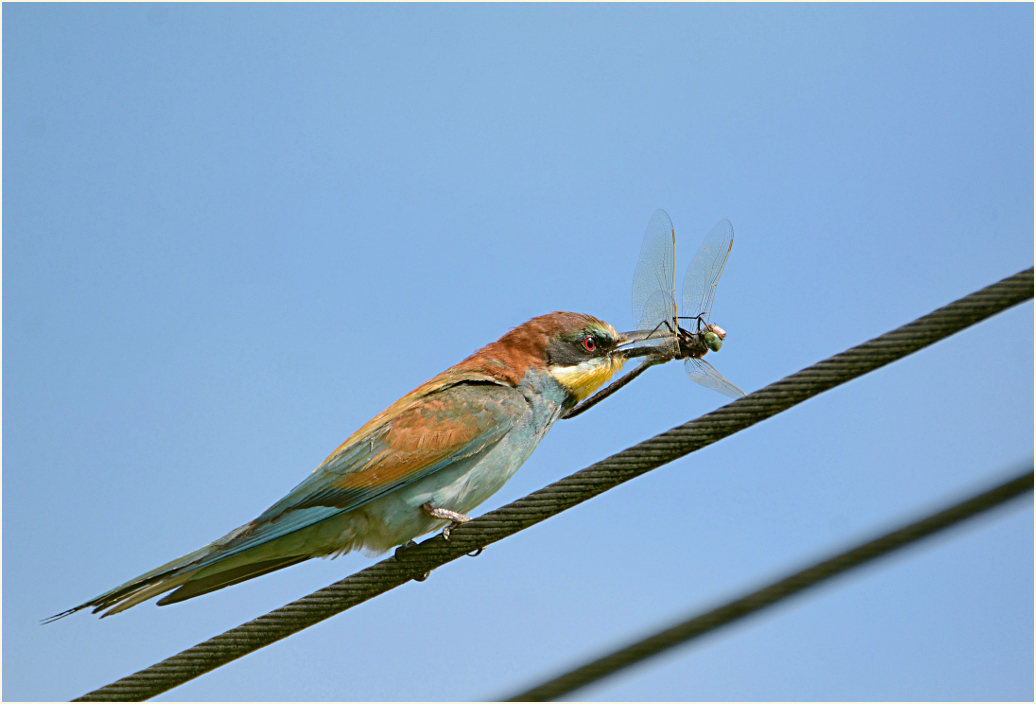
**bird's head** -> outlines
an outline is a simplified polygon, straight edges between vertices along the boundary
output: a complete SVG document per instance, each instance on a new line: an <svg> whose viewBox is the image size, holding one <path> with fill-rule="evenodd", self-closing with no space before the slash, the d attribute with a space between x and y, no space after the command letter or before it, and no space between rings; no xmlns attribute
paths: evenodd
<svg viewBox="0 0 1036 704"><path fill-rule="evenodd" d="M622 367L626 356L614 350L623 340L622 336L610 325L590 315L567 312L555 312L534 318L510 331L498 340L481 349L458 366L492 375L517 387L529 370L548 373L568 394L567 405L575 404L587 398L611 379Z"/></svg>

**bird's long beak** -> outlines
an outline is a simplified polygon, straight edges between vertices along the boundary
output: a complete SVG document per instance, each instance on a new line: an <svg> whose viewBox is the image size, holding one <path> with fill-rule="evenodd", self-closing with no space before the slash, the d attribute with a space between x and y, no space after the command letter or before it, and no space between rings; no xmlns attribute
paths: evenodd
<svg viewBox="0 0 1036 704"><path fill-rule="evenodd" d="M643 356L654 356L672 359L678 353L678 345L672 334L665 330L655 330L639 330L620 333L619 343L611 354L619 354L626 359Z"/></svg>

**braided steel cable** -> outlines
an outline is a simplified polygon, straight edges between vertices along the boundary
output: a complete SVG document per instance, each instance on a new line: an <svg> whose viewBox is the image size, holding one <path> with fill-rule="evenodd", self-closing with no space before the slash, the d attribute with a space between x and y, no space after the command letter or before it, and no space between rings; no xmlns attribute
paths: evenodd
<svg viewBox="0 0 1036 704"><path fill-rule="evenodd" d="M1031 467L1007 481L953 505L819 562L715 608L695 616L512 696L502 701L547 701L559 698L646 659L738 620L861 565L913 543L1033 490L1033 471Z"/></svg>
<svg viewBox="0 0 1036 704"><path fill-rule="evenodd" d="M701 417L631 447L500 508L453 529L448 542L439 534L331 585L205 641L138 672L81 696L77 701L139 701L161 693L413 579L421 579L433 569L526 528L631 479L772 416L815 395L918 350L997 313L1033 297L1033 271L1032 267L936 310L908 324L820 362Z"/></svg>

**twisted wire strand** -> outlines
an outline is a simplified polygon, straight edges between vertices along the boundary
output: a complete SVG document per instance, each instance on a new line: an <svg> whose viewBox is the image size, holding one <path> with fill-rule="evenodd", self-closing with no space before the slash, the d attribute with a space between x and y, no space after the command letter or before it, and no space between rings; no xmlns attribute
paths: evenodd
<svg viewBox="0 0 1036 704"><path fill-rule="evenodd" d="M154 696L414 579L421 579L433 569L508 536L593 497L624 482L772 416L804 400L918 350L997 313L1033 297L1033 271L1032 267L984 288L901 327L802 370L712 412L631 447L518 500L455 528L448 542L439 534L320 590L198 644L149 667L86 694L74 701L140 701Z"/></svg>
<svg viewBox="0 0 1036 704"><path fill-rule="evenodd" d="M1033 491L1033 472L1031 464L1029 469L998 485L972 496L965 500L823 560L713 609L706 611L512 696L502 701L547 701L556 699L618 672L637 663L729 624L848 571L1002 504L1025 493Z"/></svg>

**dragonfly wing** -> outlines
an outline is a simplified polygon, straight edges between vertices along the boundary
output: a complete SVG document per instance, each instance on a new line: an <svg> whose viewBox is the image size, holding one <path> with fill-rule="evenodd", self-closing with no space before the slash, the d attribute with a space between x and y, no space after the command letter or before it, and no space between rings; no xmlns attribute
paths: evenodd
<svg viewBox="0 0 1036 704"><path fill-rule="evenodd" d="M745 395L743 391L725 378L709 363L701 358L686 358L685 363L685 368L690 378L697 383L732 398L739 398Z"/></svg>
<svg viewBox="0 0 1036 704"><path fill-rule="evenodd" d="M683 314L691 316L703 314L705 322L709 321L719 279L724 269L732 247L733 239L733 228L730 222L725 219L719 222L706 237L687 270L683 284Z"/></svg>
<svg viewBox="0 0 1036 704"><path fill-rule="evenodd" d="M633 305L633 318L639 329L651 330L664 321L671 320L676 314L675 263L675 234L671 219L663 209L654 211L645 233L640 255L634 274L632 295Z"/></svg>

